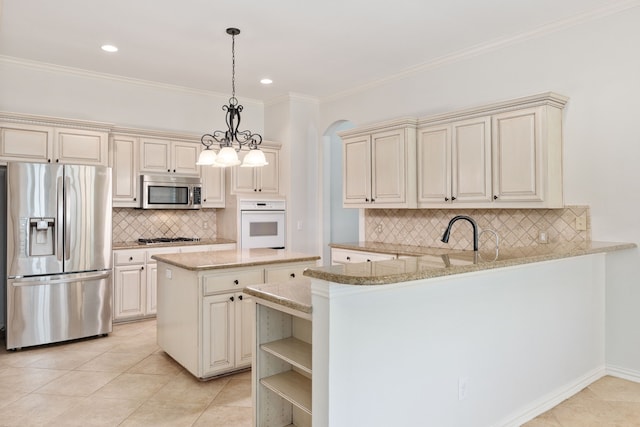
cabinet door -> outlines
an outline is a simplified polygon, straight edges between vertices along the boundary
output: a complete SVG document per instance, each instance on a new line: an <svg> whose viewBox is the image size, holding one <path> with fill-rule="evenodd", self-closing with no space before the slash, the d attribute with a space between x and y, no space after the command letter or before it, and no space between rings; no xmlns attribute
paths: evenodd
<svg viewBox="0 0 640 427"><path fill-rule="evenodd" d="M258 191L258 185L256 173L256 168L244 168L239 166L235 166L231 168L232 187L230 192L235 193L253 193ZM240 152L238 154L241 161L245 158L246 152Z"/></svg>
<svg viewBox="0 0 640 427"><path fill-rule="evenodd" d="M156 314L157 310L157 263L146 264L146 287L145 310L145 315L151 315Z"/></svg>
<svg viewBox="0 0 640 427"><path fill-rule="evenodd" d="M345 139L343 145L343 205L346 207L355 207L369 203L371 196L371 141L369 135L356 137Z"/></svg>
<svg viewBox="0 0 640 427"><path fill-rule="evenodd" d="M112 160L112 175L113 207L139 207L138 194L138 152L137 139L132 137L120 136L113 136L111 140Z"/></svg>
<svg viewBox="0 0 640 427"><path fill-rule="evenodd" d="M207 166L202 166L201 171L202 187L202 206L206 208L225 208L225 172L226 168Z"/></svg>
<svg viewBox="0 0 640 427"><path fill-rule="evenodd" d="M38 162L46 163L51 161L53 157L52 149L53 141L53 128L41 126L25 125L17 125L9 123L0 123L0 160Z"/></svg>
<svg viewBox="0 0 640 427"><path fill-rule="evenodd" d="M140 172L163 173L170 172L170 141L147 139L140 139Z"/></svg>
<svg viewBox="0 0 640 427"><path fill-rule="evenodd" d="M96 165L108 166L108 134L104 132L70 129L61 129L56 128L54 134L54 148L55 152L54 156L56 162L71 164Z"/></svg>
<svg viewBox="0 0 640 427"><path fill-rule="evenodd" d="M418 134L418 144L417 148L418 158L418 202L423 203L442 203L451 201L451 181L452 177L451 164L451 125L445 125L443 126L437 126L421 129Z"/></svg>
<svg viewBox="0 0 640 427"><path fill-rule="evenodd" d="M279 193L279 154L278 150L263 149L268 165L262 167L256 168L256 172L259 176L258 191L264 193L275 194Z"/></svg>
<svg viewBox="0 0 640 427"><path fill-rule="evenodd" d="M453 165L453 173L452 182L453 186L452 197L456 198L455 202L488 202L492 201L491 178L491 156L490 117L481 117L479 118L457 122L452 125Z"/></svg>
<svg viewBox="0 0 640 427"><path fill-rule="evenodd" d="M174 142L171 143L172 164L170 172L183 175L192 175L199 176L199 170L198 165L196 165L200 151L200 145L195 143L183 142Z"/></svg>
<svg viewBox="0 0 640 427"><path fill-rule="evenodd" d="M371 137L371 160L372 164L371 175L372 188L371 201L377 205L387 203L404 203L406 200L406 150L404 133L403 129L373 134Z"/></svg>
<svg viewBox="0 0 640 427"><path fill-rule="evenodd" d="M252 361L253 343L253 324L255 316L255 308L253 299L248 295L241 293L235 293L235 331L236 335L235 340L235 368L250 366Z"/></svg>
<svg viewBox="0 0 640 427"><path fill-rule="evenodd" d="M235 364L235 359L234 355L235 347L235 320L234 303L236 298L234 293L225 294L210 296L203 298L203 341L202 345L203 367L203 375L205 376L232 369Z"/></svg>
<svg viewBox="0 0 640 427"><path fill-rule="evenodd" d="M119 266L114 268L114 321L144 316L145 312L145 308L144 304L145 298L146 282L145 271L143 265L131 265L127 266Z"/></svg>
<svg viewBox="0 0 640 427"><path fill-rule="evenodd" d="M542 166L541 127L541 108L528 109L500 114L493 117L493 132L492 137L493 159L493 175L494 195L497 203L512 201L529 201L538 202L543 200Z"/></svg>

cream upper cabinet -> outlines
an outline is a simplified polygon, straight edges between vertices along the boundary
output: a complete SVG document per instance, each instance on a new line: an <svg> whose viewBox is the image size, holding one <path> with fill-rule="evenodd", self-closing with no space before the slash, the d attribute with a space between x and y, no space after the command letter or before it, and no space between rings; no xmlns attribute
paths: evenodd
<svg viewBox="0 0 640 427"><path fill-rule="evenodd" d="M268 165L261 167L247 167L235 166L231 168L231 174L232 184L231 191L233 194L242 193L258 193L279 194L279 150L266 147L261 147L267 161ZM241 161L247 152L243 151L238 154Z"/></svg>
<svg viewBox="0 0 640 427"><path fill-rule="evenodd" d="M491 202L491 177L491 122L489 117L481 117L454 123L452 127L452 195L451 200L457 203L466 203Z"/></svg>
<svg viewBox="0 0 640 427"><path fill-rule="evenodd" d="M225 168L214 167L210 166L202 166L201 169L202 191L202 208L225 208Z"/></svg>
<svg viewBox="0 0 640 427"><path fill-rule="evenodd" d="M416 140L415 125L401 121L381 125L371 130L360 130L343 132L339 135L343 138L343 207L384 208L416 207Z"/></svg>
<svg viewBox="0 0 640 427"><path fill-rule="evenodd" d="M108 132L81 129L7 123L0 123L0 160L15 161L58 163L93 165L101 165L106 166L108 162Z"/></svg>
<svg viewBox="0 0 640 427"><path fill-rule="evenodd" d="M110 140L112 175L113 207L140 207L138 190L139 182L138 143L138 139L134 137L123 135L112 134Z"/></svg>
<svg viewBox="0 0 640 427"><path fill-rule="evenodd" d="M498 114L493 117L493 169L494 197L496 205L509 205L526 202L528 206L536 205L548 208L558 208L563 206L562 175L561 110L553 106L541 106L532 108Z"/></svg>
<svg viewBox="0 0 640 427"><path fill-rule="evenodd" d="M418 208L559 208L563 206L562 185L562 110L568 98L552 93L543 94L455 113L447 114L421 120L418 132Z"/></svg>
<svg viewBox="0 0 640 427"><path fill-rule="evenodd" d="M199 169L196 164L200 151L200 145L194 142L185 142L146 138L140 138L140 171L150 173L173 173L183 175L199 175Z"/></svg>

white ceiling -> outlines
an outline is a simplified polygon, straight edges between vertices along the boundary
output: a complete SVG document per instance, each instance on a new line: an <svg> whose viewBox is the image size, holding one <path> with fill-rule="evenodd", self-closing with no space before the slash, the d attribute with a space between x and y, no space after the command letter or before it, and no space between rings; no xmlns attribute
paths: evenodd
<svg viewBox="0 0 640 427"><path fill-rule="evenodd" d="M238 27L242 32L236 39L236 96L266 101L288 93L304 94L322 99L441 61L445 58L462 54L623 9L638 1L625 0L284 0L0 0L0 56L16 58L118 76L229 94L231 90L231 37L224 32L227 27ZM120 50L114 54L103 53L99 47L106 43L116 44ZM267 76L275 82L269 87L262 86L258 80Z"/></svg>

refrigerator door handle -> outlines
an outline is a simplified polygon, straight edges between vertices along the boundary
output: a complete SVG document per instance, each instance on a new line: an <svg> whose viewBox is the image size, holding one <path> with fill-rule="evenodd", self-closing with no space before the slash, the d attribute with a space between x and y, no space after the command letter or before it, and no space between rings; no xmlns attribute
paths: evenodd
<svg viewBox="0 0 640 427"><path fill-rule="evenodd" d="M12 283L13 287L31 286L47 284L61 284L82 281L95 280L107 278L111 275L111 271L109 269L108 271L93 273L81 274L83 275L74 274L69 277L63 277L56 279L51 279L50 276L43 278L45 277L22 278Z"/></svg>
<svg viewBox="0 0 640 427"><path fill-rule="evenodd" d="M62 220L64 216L64 208L65 210L64 202L63 181L63 177L58 177L56 189L57 193L57 215L55 227L56 227L56 241L57 245L56 256L59 261L62 261L64 247L63 234L63 225Z"/></svg>
<svg viewBox="0 0 640 427"><path fill-rule="evenodd" d="M71 195L69 192L69 184L70 178L65 176L64 189L64 198L65 202L64 211L64 233L65 261L69 261L70 257L71 235L70 237L71 229L71 202L70 204Z"/></svg>

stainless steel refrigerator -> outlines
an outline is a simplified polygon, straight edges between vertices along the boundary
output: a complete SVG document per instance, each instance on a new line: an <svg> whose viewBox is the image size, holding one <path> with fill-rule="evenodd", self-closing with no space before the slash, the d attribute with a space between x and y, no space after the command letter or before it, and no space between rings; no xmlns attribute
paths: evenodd
<svg viewBox="0 0 640 427"><path fill-rule="evenodd" d="M6 348L13 349L105 334L112 332L111 169L106 167L70 165L17 163L8 163L6 170L6 277Z"/></svg>

